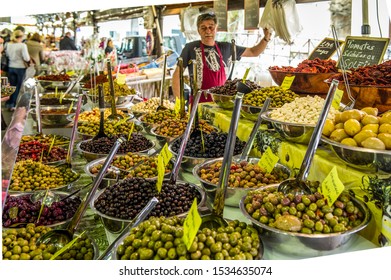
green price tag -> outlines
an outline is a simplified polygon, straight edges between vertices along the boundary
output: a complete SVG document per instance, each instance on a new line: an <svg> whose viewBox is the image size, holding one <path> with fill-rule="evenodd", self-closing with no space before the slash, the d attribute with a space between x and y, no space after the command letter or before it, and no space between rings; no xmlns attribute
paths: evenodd
<svg viewBox="0 0 391 280"><path fill-rule="evenodd" d="M188 118L187 118L189 122L191 113L192 107L192 106L193 105L189 104L188 111Z"/></svg>
<svg viewBox="0 0 391 280"><path fill-rule="evenodd" d="M339 89L336 89L332 103L332 106L337 110L339 110L340 106L340 102L341 102L343 95L343 91Z"/></svg>
<svg viewBox="0 0 391 280"><path fill-rule="evenodd" d="M322 193L327 200L328 205L330 206L336 201L339 196L343 191L345 187L344 186L340 179L339 179L337 170L335 166L333 168L322 183L320 192Z"/></svg>
<svg viewBox="0 0 391 280"><path fill-rule="evenodd" d="M182 238L188 250L189 250L197 233L200 226L202 222L202 220L198 212L197 205L197 199L195 198L190 209L188 214L184 222L183 229L183 236Z"/></svg>
<svg viewBox="0 0 391 280"><path fill-rule="evenodd" d="M127 138L128 142L131 138L132 134L134 130L134 122L132 122L132 124L128 134L128 140Z"/></svg>
<svg viewBox="0 0 391 280"><path fill-rule="evenodd" d="M71 76L75 75L75 72L72 70L65 73L69 76Z"/></svg>
<svg viewBox="0 0 391 280"><path fill-rule="evenodd" d="M74 103L74 101L72 101L70 106L68 110L68 114L70 114L72 111Z"/></svg>
<svg viewBox="0 0 391 280"><path fill-rule="evenodd" d="M124 85L126 82L126 74L124 74L118 73L115 80L118 85Z"/></svg>
<svg viewBox="0 0 391 280"><path fill-rule="evenodd" d="M164 166L166 166L172 157L173 156L171 152L170 152L168 148L168 144L166 143L163 147L159 155L160 156L164 159L163 160Z"/></svg>
<svg viewBox="0 0 391 280"><path fill-rule="evenodd" d="M258 162L258 164L260 167L265 169L267 173L271 173L273 171L274 167L279 160L279 157L273 154L273 153L270 147L268 147L264 153L261 158Z"/></svg>
<svg viewBox="0 0 391 280"><path fill-rule="evenodd" d="M157 168L158 170L158 176L156 186L158 193L162 192L161 191L164 178L165 172L165 166L163 156L160 154L159 153L158 160Z"/></svg>
<svg viewBox="0 0 391 280"><path fill-rule="evenodd" d="M281 87L285 90L291 89L290 88L295 78L295 76L293 75L291 76L285 76L285 77L281 85Z"/></svg>
<svg viewBox="0 0 391 280"><path fill-rule="evenodd" d="M78 236L68 243L53 255L50 259L50 260L54 260L63 253L67 250L71 248L78 239L82 237L82 236L85 232L85 231L83 232Z"/></svg>
<svg viewBox="0 0 391 280"><path fill-rule="evenodd" d="M180 112L180 107L181 109L180 99L178 98L176 98L174 108L175 113L178 115Z"/></svg>

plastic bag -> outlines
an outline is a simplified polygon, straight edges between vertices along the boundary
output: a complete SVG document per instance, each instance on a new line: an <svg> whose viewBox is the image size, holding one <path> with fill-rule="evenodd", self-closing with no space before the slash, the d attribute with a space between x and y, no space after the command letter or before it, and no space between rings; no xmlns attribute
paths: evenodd
<svg viewBox="0 0 391 280"><path fill-rule="evenodd" d="M275 32L275 36L280 38L288 44L292 44L295 37L301 32L302 28L300 24L298 13L296 8L296 4L295 0L268 0L265 6L265 8L259 23L259 28L267 28Z"/></svg>

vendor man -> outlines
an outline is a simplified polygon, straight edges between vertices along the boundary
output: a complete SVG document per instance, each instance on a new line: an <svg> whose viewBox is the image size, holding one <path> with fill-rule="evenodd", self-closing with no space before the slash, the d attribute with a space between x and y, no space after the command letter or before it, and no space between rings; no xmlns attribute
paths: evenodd
<svg viewBox="0 0 391 280"><path fill-rule="evenodd" d="M181 55L183 62L184 68L189 67L189 73L191 78L194 70L190 64L191 60L196 60L197 66L197 74L198 88L203 89L209 89L216 86L220 86L224 84L227 78L225 67L232 56L232 44L228 42L218 42L214 40L217 32L217 16L213 13L206 13L198 16L197 21L197 28L200 35L201 39L193 42L187 43L183 49ZM268 29L264 29L264 36L260 42L251 48L240 46L236 46L236 56L238 61L242 57L256 57L262 53L266 48L271 36L271 34ZM177 67L173 74L172 85L173 93L177 98L180 94L180 81L179 68ZM201 95L200 102L212 102L211 96L207 96Z"/></svg>

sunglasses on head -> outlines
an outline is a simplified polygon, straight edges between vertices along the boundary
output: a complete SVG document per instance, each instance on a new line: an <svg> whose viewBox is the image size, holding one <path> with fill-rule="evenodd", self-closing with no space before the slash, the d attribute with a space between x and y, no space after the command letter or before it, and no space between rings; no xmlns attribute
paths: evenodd
<svg viewBox="0 0 391 280"><path fill-rule="evenodd" d="M205 13L198 16L197 21L197 25L199 25L202 21L207 20L214 20L215 22L217 21L216 14L213 12L207 12L209 13Z"/></svg>

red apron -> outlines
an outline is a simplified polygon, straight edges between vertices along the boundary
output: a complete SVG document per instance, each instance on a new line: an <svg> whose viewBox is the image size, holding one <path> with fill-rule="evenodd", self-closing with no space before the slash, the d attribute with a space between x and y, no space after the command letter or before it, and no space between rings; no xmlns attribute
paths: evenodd
<svg viewBox="0 0 391 280"><path fill-rule="evenodd" d="M220 50L216 43L215 45L217 52L218 52L220 60L220 67L219 71L212 71L208 66L205 58L204 45L201 43L200 45L202 53L203 70L202 75L202 82L201 89L209 89L216 86L220 86L224 84L226 80L226 75L224 67L223 58ZM209 93L206 97L203 93L200 98L200 103L205 102L211 102L213 101Z"/></svg>

